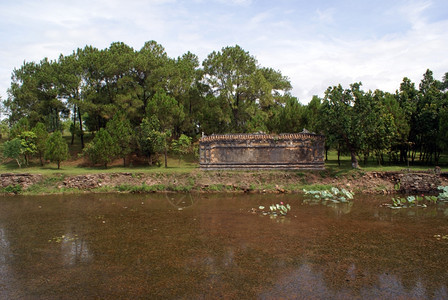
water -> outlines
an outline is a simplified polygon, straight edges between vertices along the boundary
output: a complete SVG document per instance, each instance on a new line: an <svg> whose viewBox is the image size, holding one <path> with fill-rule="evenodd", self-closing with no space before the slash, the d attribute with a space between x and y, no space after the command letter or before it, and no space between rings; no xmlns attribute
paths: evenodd
<svg viewBox="0 0 448 300"><path fill-rule="evenodd" d="M120 195L101 195L0 197L0 299L47 298L90 298L206 299L215 298L238 299L329 299L392 299L448 299L448 239L437 239L436 235L448 235L448 206L437 206L429 208L393 210L379 206L390 198L357 195L354 204L329 206L304 204L300 195L200 195L178 194ZM290 203L292 211L284 218L272 218L250 213L250 208L281 202Z"/></svg>

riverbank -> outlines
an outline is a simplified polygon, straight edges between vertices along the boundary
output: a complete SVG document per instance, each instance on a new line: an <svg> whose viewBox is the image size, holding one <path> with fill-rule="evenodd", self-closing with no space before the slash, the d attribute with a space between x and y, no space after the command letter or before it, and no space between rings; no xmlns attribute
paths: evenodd
<svg viewBox="0 0 448 300"><path fill-rule="evenodd" d="M301 193L303 189L314 189L319 190L333 187L344 188L357 193L383 194L423 192L427 193L436 192L438 185L448 185L448 178L431 170L423 171L366 172L361 170L341 171L336 171L332 169L323 171L203 171L196 169L190 172L180 173L148 173L130 172L100 173L80 175L69 175L59 174L47 175L23 173L19 174L8 173L0 174L1 180L1 190L3 194L26 194L30 195L92 192L96 193L105 192L132 192L136 193L155 192L224 192L277 193Z"/></svg>

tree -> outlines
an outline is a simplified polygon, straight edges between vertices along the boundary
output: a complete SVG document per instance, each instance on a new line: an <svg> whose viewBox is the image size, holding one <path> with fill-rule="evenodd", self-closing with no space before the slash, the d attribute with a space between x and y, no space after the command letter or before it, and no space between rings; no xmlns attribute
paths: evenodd
<svg viewBox="0 0 448 300"><path fill-rule="evenodd" d="M23 162L23 154L22 143L20 139L19 138L15 138L7 142L3 143L3 156L6 158L10 158L15 160L19 167L20 169Z"/></svg>
<svg viewBox="0 0 448 300"><path fill-rule="evenodd" d="M192 138L182 134L177 140L173 140L172 143L171 147L174 152L179 156L179 166L181 160L185 154L189 153L191 146L191 144Z"/></svg>
<svg viewBox="0 0 448 300"><path fill-rule="evenodd" d="M425 73L419 85L419 93L417 105L415 123L416 143L420 151L420 160L426 161L428 163L433 161L438 162L440 154L440 147L438 143L439 131L439 111L444 105L442 89L443 84L433 78L433 73L428 69ZM415 152L418 149L414 149Z"/></svg>
<svg viewBox="0 0 448 300"><path fill-rule="evenodd" d="M202 87L200 80L202 76L202 72L199 68L199 60L197 56L191 52L187 52L175 60L172 60L168 65L170 68L170 77L168 81L167 90L177 101L184 109L185 118L174 124L174 129L173 134L177 136L183 132L192 135L198 133L200 111L203 109L202 105L203 97L200 90Z"/></svg>
<svg viewBox="0 0 448 300"><path fill-rule="evenodd" d="M60 163L63 161L68 159L69 157L68 145L63 138L60 131L56 131L49 136L46 142L45 153L45 158L53 162L57 162L58 169L60 169Z"/></svg>
<svg viewBox="0 0 448 300"><path fill-rule="evenodd" d="M320 120L321 119L320 114L320 109L322 105L322 99L315 95L314 95L309 103L305 107L304 117L305 125L304 127L310 131L311 132L317 133L321 133L322 129L322 124Z"/></svg>
<svg viewBox="0 0 448 300"><path fill-rule="evenodd" d="M30 62L24 62L22 67L13 71L11 87L8 90L8 98L5 105L9 112L10 122L14 124L21 118L27 117L32 125L38 122L44 122L52 131L60 128L60 114L67 115L68 111L59 96L58 81L59 64L55 61L49 61L46 57L38 63Z"/></svg>
<svg viewBox="0 0 448 300"><path fill-rule="evenodd" d="M81 147L84 148L84 134L82 116L81 107L83 104L83 98L84 92L88 90L86 83L86 75L87 73L83 64L83 53L81 49L76 50L78 51L72 53L72 55L66 56L61 55L58 60L59 66L59 88L60 96L66 99L69 107L71 106L72 112L71 118L73 123L70 128L70 132L72 133L72 138L71 143L73 146L74 142L75 134L80 137ZM76 125L77 120L79 125Z"/></svg>
<svg viewBox="0 0 448 300"><path fill-rule="evenodd" d="M135 85L132 89L135 91L140 102L140 107L145 108L150 100L158 91L163 90L168 91L167 85L169 85L169 81L172 79L170 75L170 67L168 66L172 61L168 56L163 46L154 41L147 41L141 49L136 52L133 67ZM140 115L135 120L130 122L135 126L138 126L146 115L144 113ZM144 110L139 110L139 112L144 112Z"/></svg>
<svg viewBox="0 0 448 300"><path fill-rule="evenodd" d="M92 163L96 164L98 163L104 165L105 169L107 166L113 159L117 157L117 153L119 152L118 146L107 130L102 127L97 133L94 138L92 142L85 147L84 152Z"/></svg>
<svg viewBox="0 0 448 300"><path fill-rule="evenodd" d="M19 119L12 127L10 131L10 137L13 138L18 137L22 132L31 130L30 129L30 126L28 118L24 117L20 119Z"/></svg>
<svg viewBox="0 0 448 300"><path fill-rule="evenodd" d="M326 129L326 134L334 136L340 145L343 145L350 152L352 165L353 169L359 167L357 156L365 146L367 129L363 126L367 125L366 120L373 120L368 114L370 109L369 104L365 96L364 92L360 89L361 83L355 83L350 86L350 89L343 89L341 85L330 87L326 91L322 108L323 121L327 124Z"/></svg>
<svg viewBox="0 0 448 300"><path fill-rule="evenodd" d="M407 162L409 165L409 152L411 145L415 145L416 138L418 129L415 125L417 105L418 99L418 91L415 87L415 85L408 77L404 77L399 89L396 94L397 101L404 117L402 124L397 128L403 128L404 125L408 132L407 136L402 136L401 142L398 146L400 150L400 162Z"/></svg>
<svg viewBox="0 0 448 300"><path fill-rule="evenodd" d="M123 166L126 166L126 156L130 154L132 150L131 145L133 132L129 121L122 113L118 113L106 125L106 129L114 140L117 147L117 155L123 158Z"/></svg>
<svg viewBox="0 0 448 300"><path fill-rule="evenodd" d="M289 97L286 101L285 106L279 106L274 110L274 114L271 121L271 131L278 133L301 132L306 125L305 120L305 112L306 108L294 97Z"/></svg>
<svg viewBox="0 0 448 300"><path fill-rule="evenodd" d="M210 86L211 91L216 98L225 105L224 109L230 113L230 124L228 124L229 131L240 132L246 132L248 123L258 109L267 111L276 101L282 101L282 94L291 88L288 78L282 76L280 72L271 69L259 67L255 58L241 48L237 45L233 47L225 47L219 52L212 52L203 63L204 72L203 81Z"/></svg>
<svg viewBox="0 0 448 300"><path fill-rule="evenodd" d="M36 143L37 137L35 133L31 131L24 131L17 137L20 139L22 146L22 154L24 155L25 163L28 166L31 156L37 152L37 148Z"/></svg>
<svg viewBox="0 0 448 300"><path fill-rule="evenodd" d="M140 150L148 159L150 166L153 162L153 156L157 156L163 153L165 160L165 169L167 166L167 161L168 141L171 137L171 131L167 130L161 131L160 123L156 116L154 115L150 117L144 118L139 128L139 146Z"/></svg>
<svg viewBox="0 0 448 300"><path fill-rule="evenodd" d="M164 167L166 168L168 167L167 162L167 155L169 144L169 140L171 137L171 131L167 130L168 131L163 131L161 132L157 130L152 130L149 135L148 139L152 145L153 148L156 154L157 152L158 154L163 153L164 157Z"/></svg>
<svg viewBox="0 0 448 300"><path fill-rule="evenodd" d="M165 160L165 167L167 167L167 156L169 141L176 123L184 119L184 111L182 105L178 103L174 98L168 95L162 90L160 90L148 101L146 109L147 118L153 126L152 130L152 134L156 136L157 144L162 146ZM161 149L158 146L156 152ZM159 142L163 140L163 143Z"/></svg>
<svg viewBox="0 0 448 300"><path fill-rule="evenodd" d="M36 151L39 157L41 166L43 166L43 157L46 151L46 145L48 137L48 133L44 124L40 122L38 123L37 123L35 127L32 128L32 133L33 131L36 136Z"/></svg>
<svg viewBox="0 0 448 300"><path fill-rule="evenodd" d="M3 139L8 139L10 135L10 132L8 124L6 119L0 121L0 140Z"/></svg>

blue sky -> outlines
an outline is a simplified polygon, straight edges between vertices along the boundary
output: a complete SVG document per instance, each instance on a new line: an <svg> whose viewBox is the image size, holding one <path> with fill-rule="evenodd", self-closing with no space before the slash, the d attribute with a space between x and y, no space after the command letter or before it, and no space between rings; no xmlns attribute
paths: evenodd
<svg viewBox="0 0 448 300"><path fill-rule="evenodd" d="M44 58L55 59L61 54L68 55L77 48L92 45L100 49L107 48L112 42L121 41L139 50L145 41L154 40L163 45L170 57L177 57L188 51L197 54L202 62L210 52L238 44L256 58L261 66L277 69L290 78L293 86L292 94L303 103L308 103L314 94L322 96L328 87L340 83L347 88L350 83L362 81L365 90L377 88L394 93L404 76L408 77L417 84L428 67L439 81L448 70L448 1L443 0L385 1L368 1L360 0L328 1L321 0L307 1L278 0L274 1L239 0L194 0L190 1L174 0L79 0L75 1L57 0L0 0L0 96L6 100L12 70L22 65L24 61L38 61Z"/></svg>

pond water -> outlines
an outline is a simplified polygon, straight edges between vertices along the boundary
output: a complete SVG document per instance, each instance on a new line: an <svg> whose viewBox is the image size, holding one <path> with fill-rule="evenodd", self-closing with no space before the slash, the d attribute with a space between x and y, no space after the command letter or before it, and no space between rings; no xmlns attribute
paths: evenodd
<svg viewBox="0 0 448 300"><path fill-rule="evenodd" d="M329 206L305 203L301 195L243 195L149 194L141 195L121 194L0 197L0 299L35 298L106 298L207 299L212 298L241 299L311 298L318 299L372 299L383 298L448 299L448 239L438 238L448 234L448 206L394 210L380 207L381 203L390 201L390 197L356 196L354 203ZM282 201L293 207L286 217L273 218L251 213L251 209L263 205L267 206Z"/></svg>

